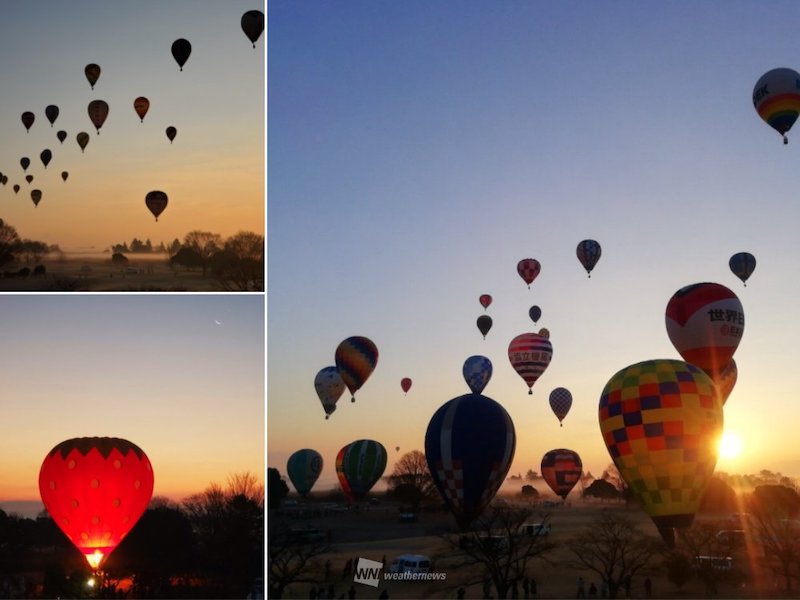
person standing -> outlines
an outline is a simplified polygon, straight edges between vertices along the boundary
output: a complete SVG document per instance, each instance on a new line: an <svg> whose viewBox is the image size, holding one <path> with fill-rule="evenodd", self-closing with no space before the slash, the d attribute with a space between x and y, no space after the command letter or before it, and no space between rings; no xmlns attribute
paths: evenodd
<svg viewBox="0 0 800 600"><path fill-rule="evenodd" d="M579 576L577 585L577 589L576 598L585 598L586 596L584 584L584 580L583 580L582 576Z"/></svg>

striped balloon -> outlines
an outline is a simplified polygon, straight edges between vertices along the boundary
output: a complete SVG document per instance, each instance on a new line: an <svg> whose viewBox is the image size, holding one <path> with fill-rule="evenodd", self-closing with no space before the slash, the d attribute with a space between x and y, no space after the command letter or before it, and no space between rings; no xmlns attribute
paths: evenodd
<svg viewBox="0 0 800 600"><path fill-rule="evenodd" d="M571 393L566 388L558 387L551 391L549 398L549 402L552 410L559 420L561 423L571 408L573 399Z"/></svg>
<svg viewBox="0 0 800 600"><path fill-rule="evenodd" d="M530 258L520 260L517 266L518 273L528 285L530 289L530 285L540 272L541 266L538 260Z"/></svg>
<svg viewBox="0 0 800 600"><path fill-rule="evenodd" d="M492 363L487 357L479 355L469 356L463 365L462 372L464 379L472 392L480 395L491 378L493 369Z"/></svg>
<svg viewBox="0 0 800 600"><path fill-rule="evenodd" d="M557 449L547 452L542 458L540 470L542 476L553 491L564 500L579 480L582 474L582 463L578 454L572 450L564 449Z"/></svg>
<svg viewBox="0 0 800 600"><path fill-rule="evenodd" d="M336 465L336 471L343 489L353 500L362 500L384 473L387 462L387 453L385 447L377 441L363 439L354 441L342 448L337 456Z"/></svg>
<svg viewBox="0 0 800 600"><path fill-rule="evenodd" d="M374 370L378 360L378 350L375 344L368 338L361 336L352 336L342 341L338 346L335 352L335 364L344 382L351 394L351 401L355 402L354 394L365 382Z"/></svg>
<svg viewBox="0 0 800 600"><path fill-rule="evenodd" d="M551 343L547 338L535 333L524 333L514 338L508 348L508 355L512 366L529 387L529 394L533 394L531 388L550 363L553 351Z"/></svg>
<svg viewBox="0 0 800 600"><path fill-rule="evenodd" d="M448 401L435 412L429 423L425 437L425 455L434 482L447 506L454 515L460 527L465 528L484 511L502 484L513 460L516 442L514 425L507 411L496 401L478 394L467 394Z"/></svg>
<svg viewBox="0 0 800 600"><path fill-rule="evenodd" d="M322 456L316 451L312 449L301 449L291 455L287 463L287 473L292 483L297 491L302 497L306 497L319 477L323 467L323 463Z"/></svg>
<svg viewBox="0 0 800 600"><path fill-rule="evenodd" d="M677 360L660 359L636 363L619 371L611 377L602 392L598 411L600 430L611 457L630 489L641 501L667 544L674 545L674 528L690 527L714 471L717 458L717 444L723 428L723 408L712 381L698 366Z"/></svg>
<svg viewBox="0 0 800 600"><path fill-rule="evenodd" d="M789 143L785 134L790 130L800 114L800 74L789 68L777 68L769 71L760 78L755 85L752 98L754 107L762 119L771 127L783 136L784 144Z"/></svg>

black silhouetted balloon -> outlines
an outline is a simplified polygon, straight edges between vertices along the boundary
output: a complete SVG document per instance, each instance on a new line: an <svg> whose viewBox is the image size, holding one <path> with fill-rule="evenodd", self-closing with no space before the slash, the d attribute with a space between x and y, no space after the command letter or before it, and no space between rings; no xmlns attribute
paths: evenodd
<svg viewBox="0 0 800 600"><path fill-rule="evenodd" d="M255 48L255 42L258 40L262 33L264 28L264 15L261 11L255 10L245 12L241 19L241 27L247 37L253 44L253 48Z"/></svg>
<svg viewBox="0 0 800 600"><path fill-rule="evenodd" d="M192 48L190 42L185 39L181 38L174 41L171 47L171 52L181 71L183 66L187 61L191 53Z"/></svg>

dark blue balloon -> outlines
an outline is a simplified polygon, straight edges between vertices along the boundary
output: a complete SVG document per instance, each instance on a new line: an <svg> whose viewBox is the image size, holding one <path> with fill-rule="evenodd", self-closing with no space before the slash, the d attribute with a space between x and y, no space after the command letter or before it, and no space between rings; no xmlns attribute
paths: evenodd
<svg viewBox="0 0 800 600"><path fill-rule="evenodd" d="M529 309L529 316L535 325L541 316L541 310L539 306L535 305Z"/></svg>
<svg viewBox="0 0 800 600"><path fill-rule="evenodd" d="M513 460L516 442L514 425L507 411L497 402L485 396L473 393L457 397L443 404L433 416L428 426L425 439L425 453L429 468L435 484L449 509L454 515L460 527L465 528L484 511L502 484Z"/></svg>
<svg viewBox="0 0 800 600"><path fill-rule="evenodd" d="M747 252L740 252L733 255L729 260L729 266L732 272L746 285L747 280L753 272L756 266L756 260L754 256Z"/></svg>

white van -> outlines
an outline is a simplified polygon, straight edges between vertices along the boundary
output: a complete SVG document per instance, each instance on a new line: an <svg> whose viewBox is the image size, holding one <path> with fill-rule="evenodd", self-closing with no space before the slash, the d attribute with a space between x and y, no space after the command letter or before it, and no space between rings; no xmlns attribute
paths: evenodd
<svg viewBox="0 0 800 600"><path fill-rule="evenodd" d="M394 559L389 569L389 573L426 573L430 572L430 558L425 555L403 554Z"/></svg>

